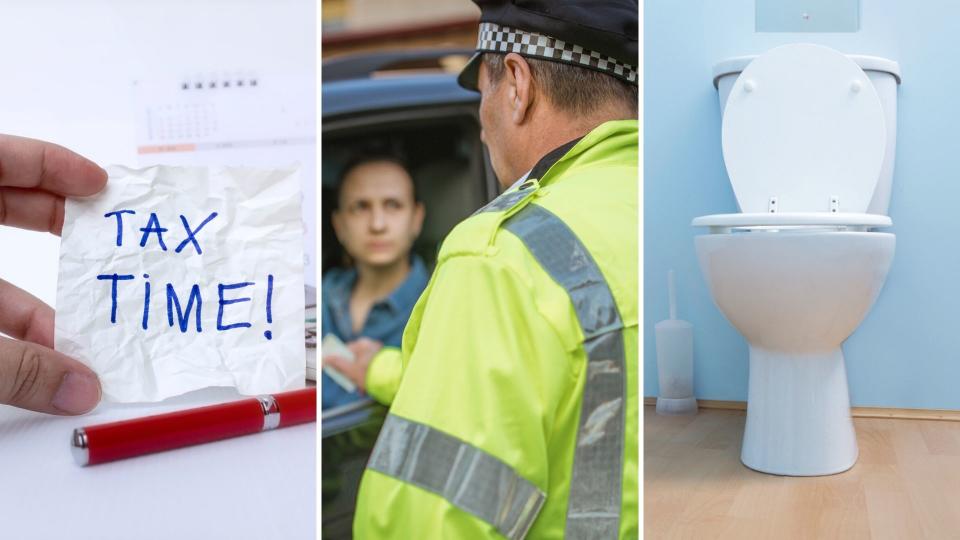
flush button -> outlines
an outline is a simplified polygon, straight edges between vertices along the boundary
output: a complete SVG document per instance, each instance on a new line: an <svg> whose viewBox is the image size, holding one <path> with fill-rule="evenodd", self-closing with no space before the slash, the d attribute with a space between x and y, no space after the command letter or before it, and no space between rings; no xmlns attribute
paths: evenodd
<svg viewBox="0 0 960 540"><path fill-rule="evenodd" d="M858 80L856 80L852 82L851 87L851 91L855 93L859 93L862 88L862 83Z"/></svg>
<svg viewBox="0 0 960 540"><path fill-rule="evenodd" d="M756 87L755 83L751 80L747 80L746 82L745 80L743 87L746 92L752 92Z"/></svg>

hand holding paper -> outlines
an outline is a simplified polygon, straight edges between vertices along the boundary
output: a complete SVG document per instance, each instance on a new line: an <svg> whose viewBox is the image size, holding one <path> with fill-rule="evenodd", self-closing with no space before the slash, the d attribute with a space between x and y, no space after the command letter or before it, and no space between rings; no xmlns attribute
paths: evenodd
<svg viewBox="0 0 960 540"><path fill-rule="evenodd" d="M112 167L107 188L95 198L68 200L61 252L56 341L58 350L75 356L99 373L105 398L115 401L156 401L206 386L235 386L243 394L271 393L303 386L305 377L303 265L299 178L295 170L155 166L140 170Z"/></svg>
<svg viewBox="0 0 960 540"><path fill-rule="evenodd" d="M95 407L100 398L100 386L95 374L86 366L51 349L53 342L54 314L52 309L28 293L0 279L0 331L17 339L0 338L0 403L52 414L81 414ZM0 224L26 229L60 234L64 219L64 196L88 196L99 192L107 180L106 172L92 162L62 147L37 140L0 135ZM16 257L14 253L7 252L4 257Z"/></svg>
<svg viewBox="0 0 960 540"><path fill-rule="evenodd" d="M350 379L334 366L327 362L328 358L335 357L351 364L354 362L354 355L335 334L327 334L323 339L321 347L324 362L323 371L340 386L348 392L354 392L357 387Z"/></svg>
<svg viewBox="0 0 960 540"><path fill-rule="evenodd" d="M323 345L323 361L325 371L339 384L349 391L353 391L354 388L348 388L342 380L344 379L362 392L366 392L366 375L370 364L374 356L384 346L378 341L367 338L360 338L345 345L331 333L325 339ZM346 352L337 349L341 347L345 348ZM328 346L328 338L333 338Z"/></svg>

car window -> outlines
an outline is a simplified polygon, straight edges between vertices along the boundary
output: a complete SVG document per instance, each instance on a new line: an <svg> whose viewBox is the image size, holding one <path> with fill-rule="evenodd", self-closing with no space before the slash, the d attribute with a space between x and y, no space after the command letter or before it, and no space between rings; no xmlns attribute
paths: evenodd
<svg viewBox="0 0 960 540"><path fill-rule="evenodd" d="M422 232L413 249L432 268L441 242L453 227L484 204L491 197L488 173L476 119L468 114L435 118L412 118L406 121L377 122L378 114L369 114L369 124L324 132L322 147L322 183L323 195L321 232L323 241L322 272L344 263L343 249L334 235L330 219L335 203L335 188L343 167L358 149L374 147L389 148L403 155L416 184L419 197L425 205L426 216Z"/></svg>

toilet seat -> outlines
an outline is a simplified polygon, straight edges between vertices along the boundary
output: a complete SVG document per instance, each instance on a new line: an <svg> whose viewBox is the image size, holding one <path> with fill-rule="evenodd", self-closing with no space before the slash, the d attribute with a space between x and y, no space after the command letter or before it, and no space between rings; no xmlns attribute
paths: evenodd
<svg viewBox="0 0 960 540"><path fill-rule="evenodd" d="M785 212L866 212L877 186L886 148L886 129L883 109L876 90L863 70L845 55L821 45L793 44L775 48L753 60L743 71L732 87L725 106L722 124L722 151L728 175L741 211L745 213Z"/></svg>
<svg viewBox="0 0 960 540"><path fill-rule="evenodd" d="M695 227L709 227L710 233L717 234L731 233L734 229L751 230L791 229L798 230L827 228L840 231L864 231L892 226L892 221L888 216L875 214L855 213L804 212L806 213L747 213L717 214L698 217L690 224Z"/></svg>

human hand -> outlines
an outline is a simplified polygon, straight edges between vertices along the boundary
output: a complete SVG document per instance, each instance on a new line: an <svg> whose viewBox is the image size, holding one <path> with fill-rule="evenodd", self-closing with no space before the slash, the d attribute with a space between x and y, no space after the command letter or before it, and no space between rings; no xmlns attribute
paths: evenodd
<svg viewBox="0 0 960 540"><path fill-rule="evenodd" d="M361 392L366 393L366 375L372 359L383 346L381 342L367 338L361 338L346 344L347 348L354 354L353 363L338 355L325 355L322 360L324 365L328 365L336 369L353 382Z"/></svg>
<svg viewBox="0 0 960 540"><path fill-rule="evenodd" d="M0 278L0 331L16 339L0 338L0 403L41 412L63 415L82 414L95 407L101 396L100 382L94 372L78 361L53 350L54 310L33 296ZM94 163L60 146L36 140L0 134L0 224L31 230L50 232L59 235L63 225L65 196L89 196L102 190L107 180L107 173ZM18 256L7 252L3 258Z"/></svg>

